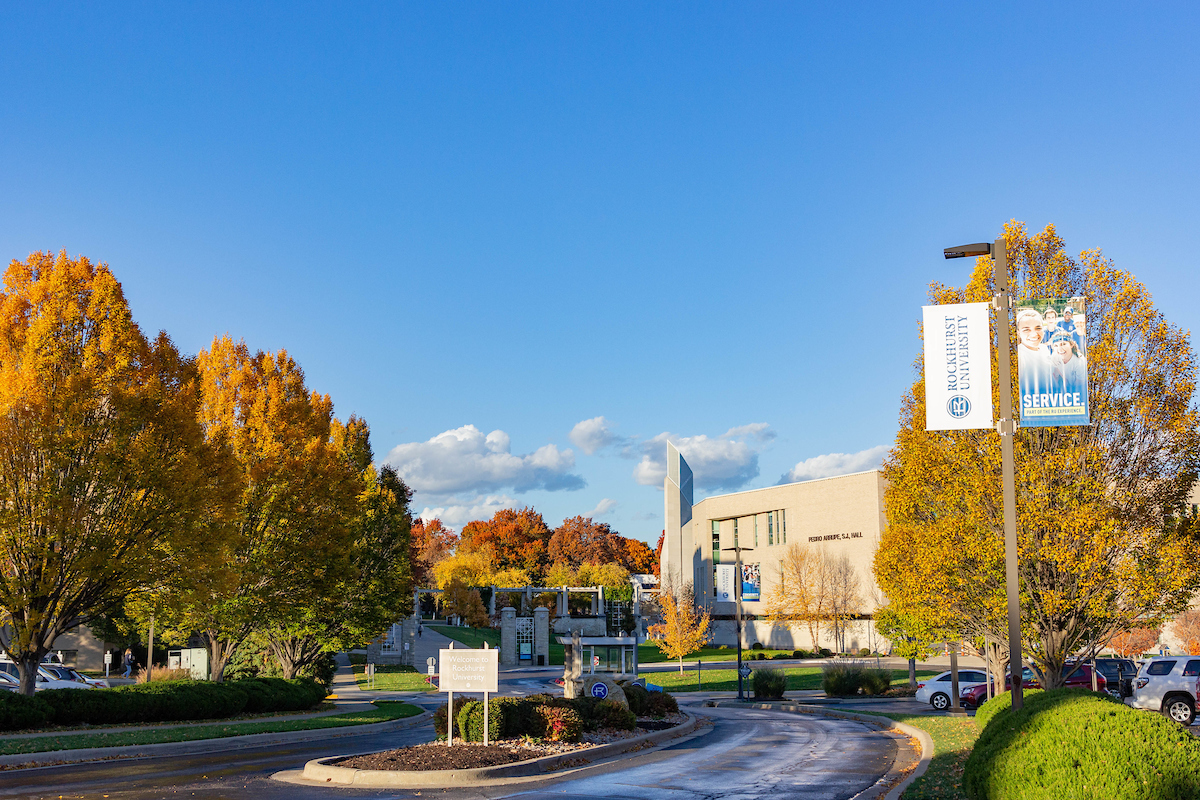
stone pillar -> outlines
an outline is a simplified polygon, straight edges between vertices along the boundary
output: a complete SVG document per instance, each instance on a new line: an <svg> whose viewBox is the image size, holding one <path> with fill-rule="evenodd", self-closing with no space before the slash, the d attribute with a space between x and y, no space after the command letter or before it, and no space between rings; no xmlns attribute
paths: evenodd
<svg viewBox="0 0 1200 800"><path fill-rule="evenodd" d="M490 617L494 617L496 613L496 601L497 587L492 585L491 590L488 607L488 613Z"/></svg>
<svg viewBox="0 0 1200 800"><path fill-rule="evenodd" d="M564 669L564 697L569 699L579 696L583 680L583 654L579 631L573 631L571 643L565 648Z"/></svg>
<svg viewBox="0 0 1200 800"><path fill-rule="evenodd" d="M501 640L499 662L501 666L517 666L518 662L516 625L516 609L510 606L501 610Z"/></svg>
<svg viewBox="0 0 1200 800"><path fill-rule="evenodd" d="M413 595L413 617L419 619L420 615L420 594L418 589L414 588Z"/></svg>
<svg viewBox="0 0 1200 800"><path fill-rule="evenodd" d="M539 606L534 611L533 617L534 621L534 636L533 661L535 665L540 666L549 665L549 610L543 606Z"/></svg>
<svg viewBox="0 0 1200 800"><path fill-rule="evenodd" d="M591 594L591 616L599 616L599 595L595 586Z"/></svg>
<svg viewBox="0 0 1200 800"><path fill-rule="evenodd" d="M604 586L597 586L597 593L599 613L600 616L606 616L604 590Z"/></svg>

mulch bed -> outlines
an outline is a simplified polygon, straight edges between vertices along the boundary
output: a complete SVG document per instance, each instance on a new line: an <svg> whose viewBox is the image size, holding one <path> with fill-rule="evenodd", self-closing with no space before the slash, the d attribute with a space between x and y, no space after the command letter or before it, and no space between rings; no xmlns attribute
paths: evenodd
<svg viewBox="0 0 1200 800"><path fill-rule="evenodd" d="M457 743L448 748L444 742L432 742L383 752L356 756L328 763L336 766L359 769L420 771L481 768L508 764L593 746L563 744L524 746L513 743L490 744L485 747L481 742Z"/></svg>

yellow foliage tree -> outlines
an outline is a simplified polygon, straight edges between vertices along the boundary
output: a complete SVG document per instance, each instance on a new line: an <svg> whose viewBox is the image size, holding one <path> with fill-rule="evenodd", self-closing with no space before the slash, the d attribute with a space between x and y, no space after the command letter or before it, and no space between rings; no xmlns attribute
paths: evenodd
<svg viewBox="0 0 1200 800"><path fill-rule="evenodd" d="M700 649L706 641L711 618L707 610L697 613L694 602L693 588L690 583L675 591L670 587L664 587L659 598L659 604L663 623L650 626L649 631L654 645L669 657L679 659L679 671L683 672L682 658Z"/></svg>
<svg viewBox="0 0 1200 800"><path fill-rule="evenodd" d="M1050 688L1062 685L1064 661L1078 653L1093 651L1118 631L1159 620L1182 609L1200 581L1196 525L1173 522L1200 463L1200 416L1193 401L1197 365L1188 334L1170 325L1155 308L1145 287L1095 250L1070 258L1053 226L1031 237L1020 222L1005 227L1014 297L1085 297L1091 426L1021 429L1015 437L1021 597L1025 656ZM885 462L885 507L889 523L875 558L876 579L898 613L923 615L931 626L988 641L1006 641L1003 539L999 437L992 431L925 431L924 382L920 375L903 399L898 441ZM988 302L994 293L992 258L980 258L964 288L930 285L932 303ZM1018 385L1014 358L1011 375L1014 396ZM999 386L993 352L993 387Z"/></svg>
<svg viewBox="0 0 1200 800"><path fill-rule="evenodd" d="M328 396L308 391L301 368L286 352L251 354L245 344L227 336L215 338L210 349L198 355L202 386L201 420L210 441L230 444L244 483L236 510L236 533L218 569L196 572L166 600L168 615L179 629L199 631L208 646L213 681L220 681L229 658L252 631L266 624L279 625L300 617L303 604L323 587L330 587L346 575L353 548L352 520L357 516L362 479L358 470L333 441L332 404Z"/></svg>
<svg viewBox="0 0 1200 800"><path fill-rule="evenodd" d="M133 320L119 284L106 265L37 252L7 269L0 298L0 644L21 673L21 691L32 695L38 663L59 634L92 619L200 561L221 539L237 483L225 447L206 442L197 415L200 399L195 363L181 357L164 333L149 343Z"/></svg>
<svg viewBox="0 0 1200 800"><path fill-rule="evenodd" d="M458 552L437 563L433 569L433 577L438 588L447 589L452 582L457 582L469 587L480 587L493 585L493 567L486 553L481 550L471 552Z"/></svg>

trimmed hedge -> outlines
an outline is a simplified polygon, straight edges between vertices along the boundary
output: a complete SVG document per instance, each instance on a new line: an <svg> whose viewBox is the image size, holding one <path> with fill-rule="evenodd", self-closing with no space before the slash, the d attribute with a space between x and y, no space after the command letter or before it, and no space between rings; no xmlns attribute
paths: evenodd
<svg viewBox="0 0 1200 800"><path fill-rule="evenodd" d="M659 692L649 693L648 702L647 715L656 718L661 718L668 714L678 713L679 709L678 704L675 698L667 692Z"/></svg>
<svg viewBox="0 0 1200 800"><path fill-rule="evenodd" d="M572 708L542 705L536 707L537 732L535 736L551 741L578 742L583 732L583 724L579 714Z"/></svg>
<svg viewBox="0 0 1200 800"><path fill-rule="evenodd" d="M611 728L620 730L633 731L636 726L636 716L629 708L615 700L606 699L597 703L593 710L593 720L597 728Z"/></svg>
<svg viewBox="0 0 1200 800"><path fill-rule="evenodd" d="M639 684L631 682L626 684L622 687L624 691L630 710L637 716L646 716L649 712L649 698L651 693Z"/></svg>
<svg viewBox="0 0 1200 800"><path fill-rule="evenodd" d="M542 693L522 698L502 697L489 700L489 738L498 740L504 737L525 736L565 741L577 741L582 732L606 728L633 730L636 726L636 717L642 714L611 699L603 700L592 697L568 699ZM456 736L468 741L482 741L483 721L483 707L481 701L456 698L454 708ZM641 687L630 684L624 688L628 697L638 698L632 701L643 706L645 715L659 718L678 711L677 701L670 694L663 692L650 693ZM434 712L434 729L438 738L446 735L447 706L442 702Z"/></svg>
<svg viewBox="0 0 1200 800"><path fill-rule="evenodd" d="M994 695L992 699L985 702L978 709L974 718L976 726L982 731L996 715L1003 711L1011 710L1012 695L1010 691L1006 690L1002 693ZM1027 702L1032 696L1043 693L1042 689L1023 688L1023 697Z"/></svg>
<svg viewBox="0 0 1200 800"><path fill-rule="evenodd" d="M1131 708L1103 694L1072 688L1040 692L1026 691L1024 708L1014 712L1003 694L980 709L985 725L964 768L963 789L972 800L1019 797L1035 800L1061 800L1068 797L1092 797L1116 800L1193 800L1200 797L1200 741L1180 726L1158 714Z"/></svg>
<svg viewBox="0 0 1200 800"><path fill-rule="evenodd" d="M53 716L53 709L39 696L30 697L12 692L4 691L0 693L0 730L18 730L41 727L48 724Z"/></svg>
<svg viewBox="0 0 1200 800"><path fill-rule="evenodd" d="M189 680L161 681L107 689L57 689L40 692L33 699L49 709L46 713L27 710L38 707L26 705L30 698L8 693L0 710L0 729L11 730L55 724L67 726L83 724L98 725L200 720L230 717L244 712L251 713L306 710L320 704L326 695L325 687L310 679L260 678L219 683Z"/></svg>
<svg viewBox="0 0 1200 800"><path fill-rule="evenodd" d="M481 701L469 700L463 704L457 715L458 731L460 738L466 741L483 741L484 719L484 705ZM506 728L503 704L497 704L495 700L489 700L488 707L488 737L491 742L503 738Z"/></svg>

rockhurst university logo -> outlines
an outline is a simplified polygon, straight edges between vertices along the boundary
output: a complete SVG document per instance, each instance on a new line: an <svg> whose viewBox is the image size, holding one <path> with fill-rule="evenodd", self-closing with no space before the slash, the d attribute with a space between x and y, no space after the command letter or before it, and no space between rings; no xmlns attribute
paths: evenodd
<svg viewBox="0 0 1200 800"><path fill-rule="evenodd" d="M948 400L947 405L947 410L950 415L957 419L961 419L965 417L970 413L971 407L969 399L962 395L955 395Z"/></svg>

